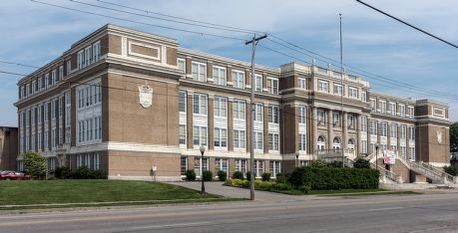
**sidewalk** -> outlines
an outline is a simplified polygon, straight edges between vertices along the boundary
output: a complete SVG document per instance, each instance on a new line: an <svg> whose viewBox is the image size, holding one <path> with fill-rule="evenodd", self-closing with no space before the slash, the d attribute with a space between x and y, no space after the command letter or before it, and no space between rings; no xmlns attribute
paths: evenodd
<svg viewBox="0 0 458 233"><path fill-rule="evenodd" d="M233 187L223 185L223 182L205 182L206 193L209 193L223 196L233 198L250 198L250 191L249 189ZM263 191L255 190L255 200L262 202L283 202L300 200L323 199L317 197L313 195L302 195L300 196L283 194L279 193ZM185 181L181 182L167 182L167 183L184 187L200 191L201 189L201 182L188 182Z"/></svg>

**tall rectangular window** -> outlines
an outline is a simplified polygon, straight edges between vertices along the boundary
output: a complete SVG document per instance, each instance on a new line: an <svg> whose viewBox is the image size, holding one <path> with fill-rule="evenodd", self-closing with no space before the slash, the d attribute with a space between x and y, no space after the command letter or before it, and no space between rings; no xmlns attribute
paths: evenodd
<svg viewBox="0 0 458 233"><path fill-rule="evenodd" d="M256 74L255 75L255 91L260 92L262 92L263 88L263 85L262 80L263 82L262 78L263 79L262 75Z"/></svg>
<svg viewBox="0 0 458 233"><path fill-rule="evenodd" d="M182 145L186 145L186 125L179 125L179 144Z"/></svg>
<svg viewBox="0 0 458 233"><path fill-rule="evenodd" d="M305 78L298 78L298 87L302 89L307 89L306 80Z"/></svg>
<svg viewBox="0 0 458 233"><path fill-rule="evenodd" d="M261 132L254 132L254 137L255 147L254 149L262 150L263 148L263 133Z"/></svg>
<svg viewBox="0 0 458 233"><path fill-rule="evenodd" d="M277 174L281 173L281 161L270 161L270 169L271 177L276 177Z"/></svg>
<svg viewBox="0 0 458 233"><path fill-rule="evenodd" d="M374 111L375 113L376 109L376 99L371 98L370 101L371 112L372 111Z"/></svg>
<svg viewBox="0 0 458 233"><path fill-rule="evenodd" d="M244 120L246 117L246 110L245 101L241 100L234 100L233 103L233 118L236 119Z"/></svg>
<svg viewBox="0 0 458 233"><path fill-rule="evenodd" d="M269 94L272 94L277 95L279 91L279 80L276 78L272 78L268 77L267 80L267 82Z"/></svg>
<svg viewBox="0 0 458 233"><path fill-rule="evenodd" d="M92 63L95 63L99 61L101 51L100 48L100 41L95 42L92 46Z"/></svg>
<svg viewBox="0 0 458 233"><path fill-rule="evenodd" d="M321 109L318 109L317 112L318 125L323 126L325 126L327 122L326 119L326 114L325 110Z"/></svg>
<svg viewBox="0 0 458 233"><path fill-rule="evenodd" d="M241 71L235 70L233 70L232 73L233 86L236 88L245 89L245 73Z"/></svg>
<svg viewBox="0 0 458 233"><path fill-rule="evenodd" d="M360 123L361 131L363 132L367 132L367 117L365 116L361 116L360 119Z"/></svg>
<svg viewBox="0 0 458 233"><path fill-rule="evenodd" d="M207 105L208 107L207 99L207 95L203 94L194 94L193 97L193 112L194 114L207 115Z"/></svg>
<svg viewBox="0 0 458 233"><path fill-rule="evenodd" d="M410 139L409 137L410 141L415 141L415 128L413 127L409 127L409 133Z"/></svg>
<svg viewBox="0 0 458 233"><path fill-rule="evenodd" d="M334 84L333 89L333 93L336 95L343 95L343 86L339 84Z"/></svg>
<svg viewBox="0 0 458 233"><path fill-rule="evenodd" d="M401 128L401 139L406 139L406 133L407 129L406 131L406 125L402 125Z"/></svg>
<svg viewBox="0 0 458 233"><path fill-rule="evenodd" d="M308 150L306 148L306 134L301 133L300 135L299 133L299 149L300 151L304 151Z"/></svg>
<svg viewBox="0 0 458 233"><path fill-rule="evenodd" d="M355 130L356 122L356 118L354 114L349 113L347 116L347 125L348 129Z"/></svg>
<svg viewBox="0 0 458 233"><path fill-rule="evenodd" d="M263 120L263 105L261 104L256 104L255 106L254 117L254 121L262 122Z"/></svg>
<svg viewBox="0 0 458 233"><path fill-rule="evenodd" d="M278 124L279 122L279 107L274 105L270 105L268 109L268 115L269 123L274 123Z"/></svg>
<svg viewBox="0 0 458 233"><path fill-rule="evenodd" d="M277 133L270 133L268 134L269 146L269 150L271 150L278 151L279 149L279 134Z"/></svg>
<svg viewBox="0 0 458 233"><path fill-rule="evenodd" d="M386 137L387 135L387 122L382 122L381 125L381 136Z"/></svg>
<svg viewBox="0 0 458 233"><path fill-rule="evenodd" d="M199 126L194 126L193 129L193 145L198 146L207 146L207 127Z"/></svg>
<svg viewBox="0 0 458 233"><path fill-rule="evenodd" d="M380 101L381 109L381 113L385 114L386 112L386 102L384 101Z"/></svg>
<svg viewBox="0 0 458 233"><path fill-rule="evenodd" d="M245 148L246 146L246 135L245 130L234 130L234 148Z"/></svg>
<svg viewBox="0 0 458 233"><path fill-rule="evenodd" d="M302 106L300 106L299 109L299 123L304 124L306 123L306 107Z"/></svg>
<svg viewBox="0 0 458 233"><path fill-rule="evenodd" d="M178 70L183 71L181 72L186 73L186 63L185 59L179 58L177 60L177 66Z"/></svg>
<svg viewBox="0 0 458 233"><path fill-rule="evenodd" d="M349 87L348 91L349 90L348 96L351 98L353 98L357 99L358 97L358 89L353 87Z"/></svg>
<svg viewBox="0 0 458 233"><path fill-rule="evenodd" d="M396 138L397 136L397 125L396 123L392 123L390 127L390 137Z"/></svg>
<svg viewBox="0 0 458 233"><path fill-rule="evenodd" d="M188 157L185 156L181 156L180 161L180 172L181 176L184 176L185 175L187 170L188 170Z"/></svg>
<svg viewBox="0 0 458 233"><path fill-rule="evenodd" d="M179 94L179 112L186 112L186 92L184 91L180 91Z"/></svg>
<svg viewBox="0 0 458 233"><path fill-rule="evenodd" d="M405 105L399 105L399 108L400 116L403 117L405 116Z"/></svg>
<svg viewBox="0 0 458 233"><path fill-rule="evenodd" d="M220 148L226 148L227 146L227 130L222 128L215 128L214 131L214 146Z"/></svg>
<svg viewBox="0 0 458 233"><path fill-rule="evenodd" d="M194 80L201 81L205 82L207 78L207 65L203 63L193 62L192 63L192 77Z"/></svg>
<svg viewBox="0 0 458 233"><path fill-rule="evenodd" d="M226 68L215 66L213 66L213 75L214 83L216 84L225 86L227 81L226 76Z"/></svg>
<svg viewBox="0 0 458 233"><path fill-rule="evenodd" d="M373 120L371 120L370 123L370 134L373 135L377 135L377 122Z"/></svg>
<svg viewBox="0 0 458 233"><path fill-rule="evenodd" d="M391 115L395 116L397 112L396 109L396 103L394 103L390 102L389 105L389 110L391 113Z"/></svg>
<svg viewBox="0 0 458 233"><path fill-rule="evenodd" d="M223 117L223 118L227 116L227 98L223 97L215 97L214 102L214 116L217 117Z"/></svg>

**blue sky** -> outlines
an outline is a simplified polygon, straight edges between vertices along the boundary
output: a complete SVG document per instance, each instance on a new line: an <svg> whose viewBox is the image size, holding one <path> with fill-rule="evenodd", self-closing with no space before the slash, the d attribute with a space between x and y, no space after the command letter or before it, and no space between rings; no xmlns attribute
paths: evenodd
<svg viewBox="0 0 458 233"><path fill-rule="evenodd" d="M175 0L161 1L138 0L134 1L106 0L146 10L220 24L269 32L304 48L335 60L339 59L338 13L343 13L344 63L352 67L372 73L366 77L371 83L374 91L417 99L430 98L449 104L451 113L450 117L452 121L458 121L458 94L456 90L458 82L455 76L458 72L458 49L433 39L369 9L352 0L332 0L310 1L297 0L283 1L179 1ZM185 33L90 15L43 5L26 0L2 1L0 5L0 27L2 42L0 46L0 59L39 66L43 65L60 55L79 39L107 23L119 24L137 29L178 39L181 46L245 61L250 60L250 49L243 42ZM458 44L458 26L458 2L450 0L437 1L399 0L366 0L366 2L403 19L442 38ZM41 1L132 20L190 30L220 34L249 40L250 35L231 32L218 31L177 24L90 7L64 0L39 0ZM17 99L17 76L0 74L0 125L17 126L16 108L12 105ZM258 47L257 63L275 67L295 59ZM292 51L264 39L261 44L296 58L301 62L311 62L311 58L302 53ZM34 69L0 63L0 70L26 74ZM380 77L394 79L393 83L388 85L380 82ZM407 83L424 89L408 88L401 83ZM95 0L81 0L81 1L101 5ZM327 63L317 60L318 64L326 67Z"/></svg>

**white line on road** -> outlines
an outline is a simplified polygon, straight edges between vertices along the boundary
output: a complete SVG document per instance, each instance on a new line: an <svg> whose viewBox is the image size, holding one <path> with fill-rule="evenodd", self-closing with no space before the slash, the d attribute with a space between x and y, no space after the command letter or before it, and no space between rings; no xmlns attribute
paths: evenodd
<svg viewBox="0 0 458 233"><path fill-rule="evenodd" d="M374 211L378 211L393 210L404 209L404 207L387 207L383 208L378 208L366 210L370 212Z"/></svg>
<svg viewBox="0 0 458 233"><path fill-rule="evenodd" d="M184 223L170 224L158 225L154 225L138 227L134 227L127 229L130 230L142 230L160 228L165 228L184 227L188 227L197 225L200 226L205 225L211 223L209 222L190 222L188 223Z"/></svg>

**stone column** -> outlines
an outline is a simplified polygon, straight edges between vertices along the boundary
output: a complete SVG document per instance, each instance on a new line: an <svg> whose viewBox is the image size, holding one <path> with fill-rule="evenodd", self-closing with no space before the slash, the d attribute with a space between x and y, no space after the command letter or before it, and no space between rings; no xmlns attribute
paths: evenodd
<svg viewBox="0 0 458 233"><path fill-rule="evenodd" d="M186 65L185 72L186 76L191 76L192 74L192 58L188 56L186 58Z"/></svg>
<svg viewBox="0 0 458 233"><path fill-rule="evenodd" d="M207 82L212 83L214 83L213 74L213 63L210 61L208 61L207 64Z"/></svg>
<svg viewBox="0 0 458 233"><path fill-rule="evenodd" d="M233 86L232 73L232 67L231 65L227 65L226 72L227 86Z"/></svg>
<svg viewBox="0 0 458 233"><path fill-rule="evenodd" d="M312 137L310 138L311 142L311 143L308 144L312 146L311 147L310 154L315 154L315 152L317 149L317 140L318 136L317 129L317 109L316 107L312 107L310 122L311 122L310 126L311 126Z"/></svg>

